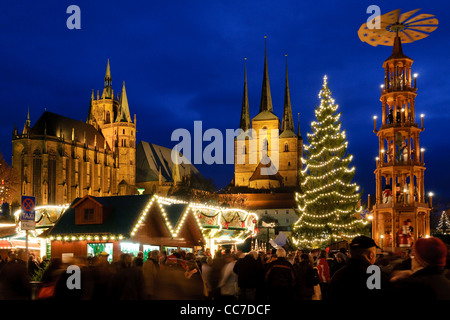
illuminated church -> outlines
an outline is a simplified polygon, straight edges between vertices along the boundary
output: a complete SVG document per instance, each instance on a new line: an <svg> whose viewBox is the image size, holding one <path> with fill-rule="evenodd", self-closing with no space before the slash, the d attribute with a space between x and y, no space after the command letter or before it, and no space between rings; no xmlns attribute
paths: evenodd
<svg viewBox="0 0 450 320"><path fill-rule="evenodd" d="M234 186L260 190L265 189L294 188L299 186L299 170L302 166L301 162L303 142L298 125L297 134L294 125L290 95L287 65L286 70L284 108L281 120L275 115L272 100L269 79L267 55L267 46L266 44L262 89L259 112L256 116L251 119L250 114L247 85L247 71L245 67L245 75L240 127L247 134L235 140L235 161Z"/></svg>
<svg viewBox="0 0 450 320"><path fill-rule="evenodd" d="M35 195L37 205L70 203L73 199L87 195L100 196L127 195L136 193L135 178L136 156L136 117L131 118L126 91L124 82L121 92L114 96L110 65L108 60L102 93L92 94L86 122L74 120L46 110L32 127L28 114L22 133L15 127L13 132L12 143L12 166L20 177L21 185L21 195Z"/></svg>

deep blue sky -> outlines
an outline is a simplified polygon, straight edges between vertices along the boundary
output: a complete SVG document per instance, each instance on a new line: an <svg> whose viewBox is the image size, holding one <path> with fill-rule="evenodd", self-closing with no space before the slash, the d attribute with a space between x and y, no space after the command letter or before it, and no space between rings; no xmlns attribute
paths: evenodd
<svg viewBox="0 0 450 320"><path fill-rule="evenodd" d="M288 54L289 77L294 119L297 124L297 113L301 114L301 130L303 137L309 132L324 74L328 76L330 87L342 113L342 125L346 132L356 171L355 181L367 192L373 193L375 188L374 170L378 147L377 137L373 132L373 115L381 116L380 88L384 75L381 63L391 54L391 47L372 47L358 39L357 30L368 18L367 7L372 4L379 5L382 14L401 7L403 12L422 7L421 13L434 13L440 22L438 29L425 39L403 46L404 53L414 59L413 72L419 73L416 106L417 114L425 113L425 130L421 136L421 146L425 148L426 171L425 182L427 191L434 191L437 199L450 200L450 169L450 140L446 137L450 115L448 110L450 82L449 41L450 5L444 2L412 1L324 1L273 0L219 1L208 0L168 1L26 1L1 1L0 8L0 106L2 113L0 120L0 149L9 163L11 158L11 134L15 123L22 130L29 106L32 126L45 109L79 120L86 121L91 91L102 90L107 58L110 59L114 91L118 92L125 80L131 113L137 116L138 139L170 147L174 145L170 138L174 129L181 128L192 130L194 120L203 120L203 130L210 128L229 129L238 127L241 107L244 70L244 57L248 57L248 84L251 118L257 114L261 92L264 52L264 36L267 36L270 83L275 114L281 117L284 97L285 54ZM233 177L233 165L210 166L197 166L204 175L213 179L219 187L227 184ZM67 7L75 3L81 7L81 30L70 30L66 27Z"/></svg>

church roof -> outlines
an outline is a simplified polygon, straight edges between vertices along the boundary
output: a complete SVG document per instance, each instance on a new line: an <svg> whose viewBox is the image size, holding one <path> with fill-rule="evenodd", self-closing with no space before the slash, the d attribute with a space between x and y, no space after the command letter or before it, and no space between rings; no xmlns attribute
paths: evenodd
<svg viewBox="0 0 450 320"><path fill-rule="evenodd" d="M263 156L266 158L261 159L261 160L254 172L250 178L249 181L262 180L274 180L283 181L283 178L279 172L275 167L272 162L272 160L267 156ZM269 167L272 172L276 172L275 173L268 175L261 172L263 168L269 169Z"/></svg>
<svg viewBox="0 0 450 320"><path fill-rule="evenodd" d="M72 141L72 131L73 129L74 140L78 143L83 144L86 138L86 145L93 148L96 143L99 150L104 150L105 140L104 136L91 125L84 122L75 120L49 111L45 111L31 129L30 134L32 136L46 135L52 137L64 137L65 141ZM106 149L109 149L108 144Z"/></svg>
<svg viewBox="0 0 450 320"><path fill-rule="evenodd" d="M263 111L259 113L251 120L261 121L268 120L279 120L279 119L273 112L269 111Z"/></svg>
<svg viewBox="0 0 450 320"><path fill-rule="evenodd" d="M172 160L172 149L164 147L144 141L140 141L136 149L136 182L159 181L159 172L160 168L163 182L173 181L174 177L174 164ZM179 163L179 173L180 177L175 177L179 182L182 177L191 174L198 174L199 172L188 160L185 156L180 156L179 161L184 163Z"/></svg>
<svg viewBox="0 0 450 320"><path fill-rule="evenodd" d="M118 196L98 197L88 196L103 206L111 210L102 224L75 224L75 210L72 206L78 202L83 198L76 198L71 205L61 217L55 225L48 233L49 236L53 235L70 234L121 234L125 236L129 236L139 216L145 208L151 199L152 195L143 194L145 195Z"/></svg>
<svg viewBox="0 0 450 320"><path fill-rule="evenodd" d="M279 136L279 138L296 138L297 136L294 131L290 130L286 130L282 132Z"/></svg>

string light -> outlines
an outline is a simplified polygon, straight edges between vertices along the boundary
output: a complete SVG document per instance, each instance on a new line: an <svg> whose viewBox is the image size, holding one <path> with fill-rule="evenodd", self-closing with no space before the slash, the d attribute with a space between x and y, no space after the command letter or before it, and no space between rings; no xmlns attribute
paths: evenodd
<svg viewBox="0 0 450 320"><path fill-rule="evenodd" d="M152 207L157 205L167 228L173 238L177 238L188 217L192 216L196 222L201 232L203 240L206 242L213 238L218 241L227 241L233 243L240 243L249 237L256 236L258 231L257 226L258 217L255 213L236 208L226 208L196 203L191 203L177 199L171 198L166 198L154 195L145 206L132 227L130 234L133 237L146 222L146 219ZM89 241L94 240L96 241L121 240L127 238L123 235L104 234L100 235L87 234L85 235L53 235L48 238L52 241L54 240L75 241L85 240ZM165 206L170 206L176 204L185 204L186 207L177 222L175 226L172 225L166 211ZM210 227L203 224L199 218L199 214L209 218L215 219L216 224Z"/></svg>

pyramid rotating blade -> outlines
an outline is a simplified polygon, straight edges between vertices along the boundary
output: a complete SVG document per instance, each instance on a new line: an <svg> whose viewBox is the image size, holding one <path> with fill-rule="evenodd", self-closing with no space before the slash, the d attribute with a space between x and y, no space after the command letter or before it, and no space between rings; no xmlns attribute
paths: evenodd
<svg viewBox="0 0 450 320"><path fill-rule="evenodd" d="M407 23L407 26L411 26L432 25L436 25L436 27L439 23L437 19L435 18L431 19L429 19L416 22L411 23Z"/></svg>
<svg viewBox="0 0 450 320"><path fill-rule="evenodd" d="M418 11L422 9L414 9L416 10L412 10L408 12L401 14L401 15L398 21L400 23L402 23L417 12Z"/></svg>
<svg viewBox="0 0 450 320"><path fill-rule="evenodd" d="M433 18L435 16L431 14L421 14L404 22L404 24L409 24L413 22L429 18Z"/></svg>

